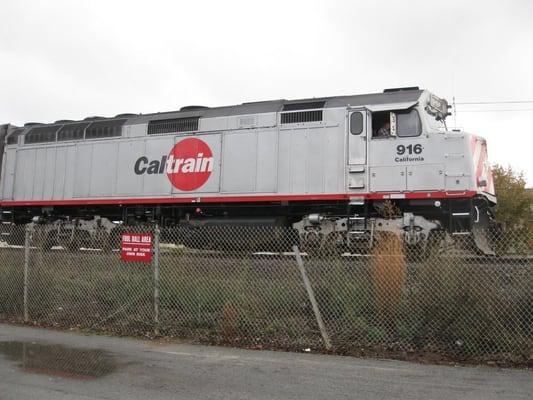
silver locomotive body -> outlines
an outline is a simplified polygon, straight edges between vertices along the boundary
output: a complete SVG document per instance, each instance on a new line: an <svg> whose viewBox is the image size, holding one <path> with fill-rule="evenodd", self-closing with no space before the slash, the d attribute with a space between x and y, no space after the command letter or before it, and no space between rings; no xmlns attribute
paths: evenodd
<svg viewBox="0 0 533 400"><path fill-rule="evenodd" d="M446 102L426 91L409 88L374 94L291 101L280 100L217 108L187 107L177 112L138 115L126 114L111 118L92 117L82 121L58 121L53 124L30 124L22 128L4 126L5 136L0 185L0 193L3 221L18 225L33 219L63 221L102 219L127 222L153 220L167 227L185 224L234 224L251 223L295 226L302 239L321 243L328 235L342 233L345 241L376 229L400 229L409 242L427 239L430 231L443 229L453 234L468 234L489 221L491 208L496 202L484 139L467 133L448 131L443 123L448 112ZM384 224L383 206L392 202L399 211Z"/></svg>

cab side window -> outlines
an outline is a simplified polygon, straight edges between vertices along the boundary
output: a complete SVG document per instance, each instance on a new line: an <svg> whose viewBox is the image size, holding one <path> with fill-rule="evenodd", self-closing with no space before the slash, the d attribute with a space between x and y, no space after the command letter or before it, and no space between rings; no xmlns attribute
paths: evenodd
<svg viewBox="0 0 533 400"><path fill-rule="evenodd" d="M372 137L375 138L406 137L412 137L419 136L422 131L422 127L420 117L418 111L415 109L411 109L407 110L403 110L376 112L372 114ZM395 129L390 125L395 124Z"/></svg>
<svg viewBox="0 0 533 400"><path fill-rule="evenodd" d="M397 137L413 137L421 135L422 130L420 117L416 109L412 109L410 110L396 112L397 130Z"/></svg>
<svg viewBox="0 0 533 400"><path fill-rule="evenodd" d="M372 113L372 138L386 138L391 136L390 123L390 111L386 111L382 112L376 112Z"/></svg>

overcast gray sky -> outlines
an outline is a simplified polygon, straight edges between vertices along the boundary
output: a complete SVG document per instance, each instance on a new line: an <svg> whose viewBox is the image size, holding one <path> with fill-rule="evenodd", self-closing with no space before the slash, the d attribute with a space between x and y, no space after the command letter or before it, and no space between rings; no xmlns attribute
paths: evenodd
<svg viewBox="0 0 533 400"><path fill-rule="evenodd" d="M50 122L59 119L79 119L91 115L111 116L123 112L151 112L172 110L191 104L213 106L280 98L286 99L377 92L388 87L417 85L451 101L454 95L457 102L510 101L533 100L533 0L481 1L393 1L276 1L148 1L0 0L0 123ZM529 184L533 185L532 136L533 102L520 104L458 105L457 125L467 131L484 136L489 140L489 156L494 163L509 164L526 173ZM500 110L487 112L470 112L466 110ZM500 111L518 109L528 111Z"/></svg>

